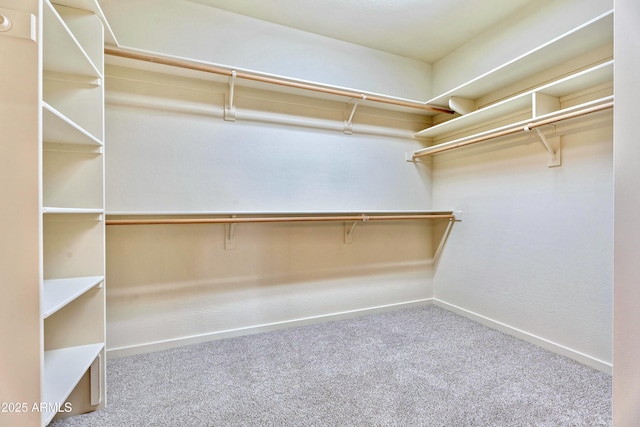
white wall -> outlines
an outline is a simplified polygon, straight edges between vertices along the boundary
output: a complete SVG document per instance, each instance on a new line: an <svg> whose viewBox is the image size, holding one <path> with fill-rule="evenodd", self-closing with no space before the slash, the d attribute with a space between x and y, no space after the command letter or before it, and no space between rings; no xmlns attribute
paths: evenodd
<svg viewBox="0 0 640 427"><path fill-rule="evenodd" d="M107 77L107 212L343 212L431 210L430 169L406 163L405 154L422 146L410 136L426 126L426 117L360 106L353 120L353 135L342 132L351 107L346 100L311 99L301 96L270 93L240 85L235 92L237 122L222 120L227 85L111 67ZM108 344L112 355L177 345L241 331L262 330L274 324L300 323L307 319L428 300L432 294L432 231L428 224L409 222L359 225L353 244L344 244L344 225L238 226L238 249L224 251L224 226L109 228L107 242L108 293ZM172 0L127 2L110 0L100 2L121 45L317 82L414 99L430 97L430 65L421 62L236 15L190 2Z"/></svg>
<svg viewBox="0 0 640 427"><path fill-rule="evenodd" d="M121 45L192 58L229 66L370 92L423 101L431 96L430 82L431 64L407 58L250 18L191 2L178 0L101 0L101 5L118 40Z"/></svg>
<svg viewBox="0 0 640 427"><path fill-rule="evenodd" d="M356 227L352 244L343 243L343 223L315 224L239 224L236 229L236 250L224 250L225 225L108 226L107 247L109 286L108 290L107 337L110 354L121 355L235 335L262 331L347 315L400 305L424 302L432 296L430 251L428 225L404 223L387 224L371 223Z"/></svg>
<svg viewBox="0 0 640 427"><path fill-rule="evenodd" d="M434 275L434 297L440 304L470 317L608 372L612 370L613 262L613 174L611 113L590 117L581 121L556 126L556 133L562 136L562 167L549 169L546 165L546 152L534 135L520 135L435 157L433 165L433 206L453 206L464 213L464 221L455 225ZM611 0L582 1L569 0L536 2L522 10L502 26L493 28L458 49L434 65L434 92L444 93L467 80L482 74L610 10ZM575 59L568 57L566 63L544 70L539 77L526 79L483 97L483 103L494 101L577 68L606 59L611 55L611 46L604 45Z"/></svg>
<svg viewBox="0 0 640 427"><path fill-rule="evenodd" d="M495 149L496 143L454 154L441 154L433 163L433 203L437 206L452 206L464 212L464 220L456 225L446 245L434 277L434 295L439 301L472 317L607 371L611 369L613 202L612 137L611 116L604 115L586 122L562 137L562 167L550 168L546 167L546 152L539 141L532 137L523 144Z"/></svg>
<svg viewBox="0 0 640 427"><path fill-rule="evenodd" d="M440 156L434 166L404 163L404 154L420 147L419 142L403 136L424 126L419 117L359 109L355 119L393 130L398 136L377 136L355 131L351 136L340 131L346 108L333 102L240 89L237 115L268 113L281 119L294 117L302 127L246 120L222 121L225 86L111 68L107 80L107 207L110 212L218 211L329 211L463 209L465 221L456 224L435 270L430 261L440 236L429 225L375 226L356 229L368 238L344 245L342 225L289 227L241 226L242 242L236 251L225 251L223 226L109 228L108 234L109 315L109 346L122 354L148 344L149 348L255 329L329 315L436 298L444 305L607 371L611 369L613 202L611 116L601 115L566 130L563 140L563 166L554 170L546 167L546 154L538 142L507 148ZM275 61L249 54L262 39L275 46L273 36L291 36L288 30L185 2L207 20L223 17L243 32L265 29L265 38L231 38L237 49L225 50L213 33L206 34L211 42L184 45L188 37L203 35L186 32L186 23L199 31L219 31L194 24L201 18L188 13L163 27L175 5L169 1L152 10L154 24L132 25L148 2L119 2L106 0L105 9L122 44L330 83L359 87L359 66L387 70L405 62L344 45L337 50L340 54L356 49L365 56L353 56L356 67L338 77L332 74L331 54L322 60L325 68L291 57L292 40L280 41ZM611 8L611 1L567 2L548 2L504 28L493 30L467 44L438 64L437 87L442 91L505 60L539 43ZM297 39L324 50L331 41L308 35ZM370 81L382 92L396 94L374 73ZM480 52L494 52L485 62L474 60ZM504 40L515 40L512 46L500 47Z"/></svg>
<svg viewBox="0 0 640 427"><path fill-rule="evenodd" d="M617 0L615 24L616 50L615 88L616 106L614 123L615 141L614 147L615 167L615 322L614 345L614 426L622 426L640 425L640 371L638 367L640 363L640 312L637 305L640 300L640 288L637 281L640 276L639 252L640 230L638 223L637 213L640 208L640 199L638 195L640 147L637 129L637 100L640 95L640 87L636 81L640 67L640 32L637 27L640 20L640 4L634 0Z"/></svg>
<svg viewBox="0 0 640 427"><path fill-rule="evenodd" d="M236 91L235 100L238 119L234 122L222 120L226 85L111 67L107 78L108 142L106 203L109 212L325 212L417 210L431 210L430 189L430 170L405 162L405 153L421 148L421 144L409 136L421 127L420 116L359 109L354 117L353 134L344 134L345 104L240 88ZM406 137L375 136L358 131L363 123L372 122ZM244 119L246 115L293 121L301 126L293 126ZM327 125L328 129L318 129L318 125Z"/></svg>
<svg viewBox="0 0 640 427"><path fill-rule="evenodd" d="M29 39L9 36L10 33L0 33L0 151L0 241L0 363L0 402L38 402L40 398L40 374L42 342L39 338L42 326L39 301L42 266L40 248L42 225L40 212L39 175L40 148L38 131L39 93L40 89L38 69L38 44ZM0 415L0 424L7 426L36 425L40 419L40 413L24 413L3 411ZM12 10L10 17L17 21L15 11L39 16L38 3L33 0L0 0L0 8ZM22 28L14 23L14 28Z"/></svg>
<svg viewBox="0 0 640 427"><path fill-rule="evenodd" d="M422 211L431 209L430 168L405 162L405 153L422 147L420 143L407 137L378 136L359 132L359 125L371 122L386 125L386 131L409 135L424 125L418 116L391 111L357 110L352 135L344 134L344 103L245 89L236 92L237 121L233 122L222 119L225 85L109 66L106 81L107 213L228 212L329 212ZM239 224L236 229L237 248L225 251L225 225L108 226L107 234L107 339L110 355L122 355L242 333L255 332L326 317L333 318L380 308L427 302L432 296L432 229L428 223L409 221L358 224L351 244L344 243L344 231L351 223L293 224ZM296 126L242 119L248 112L278 120L295 120Z"/></svg>

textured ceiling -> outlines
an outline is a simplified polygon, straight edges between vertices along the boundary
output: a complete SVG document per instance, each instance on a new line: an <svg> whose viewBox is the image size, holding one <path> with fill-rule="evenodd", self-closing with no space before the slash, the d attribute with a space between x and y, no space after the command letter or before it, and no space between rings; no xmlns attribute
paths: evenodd
<svg viewBox="0 0 640 427"><path fill-rule="evenodd" d="M534 0L325 0L188 0L258 19L364 46L432 63L438 60L478 34L503 20Z"/></svg>

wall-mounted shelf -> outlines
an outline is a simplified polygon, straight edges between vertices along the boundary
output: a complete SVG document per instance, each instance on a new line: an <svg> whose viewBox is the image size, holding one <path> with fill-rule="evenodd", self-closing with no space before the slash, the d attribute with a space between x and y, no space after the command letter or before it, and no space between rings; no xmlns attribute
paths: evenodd
<svg viewBox="0 0 640 427"><path fill-rule="evenodd" d="M603 63L518 95L512 97L467 114L428 128L417 133L416 137L429 138L439 143L443 140L454 137L464 131L468 133L476 129L480 129L494 122L507 119L511 124L524 123L549 114L562 112L563 97L592 88L596 88L595 92L604 85L610 84L613 80L613 60ZM589 101L600 99L596 98Z"/></svg>
<svg viewBox="0 0 640 427"><path fill-rule="evenodd" d="M182 214L180 218L170 217L157 218L166 214L144 214L153 218L139 218L139 214L137 218L114 219L110 218L106 221L106 225L158 225L181 224L201 224L266 223L320 222L369 221L425 220L437 219L456 220L455 211L432 211L430 212L409 212L403 213L399 212L391 213L360 214L346 213L342 214L332 213L319 213L315 214L309 213L290 213L266 214L258 215L254 214L239 216L235 214L227 214L223 217L204 217L199 214Z"/></svg>
<svg viewBox="0 0 640 427"><path fill-rule="evenodd" d="M434 104L458 106L459 114L415 134L416 138L424 138L431 146L406 155L406 160L411 161L423 156L432 155L510 135L520 132L533 130L548 153L548 167L560 166L561 143L558 134L550 142L540 127L561 121L576 118L613 107L613 63L611 48L613 41L613 11L611 10L548 42L430 100ZM541 73L546 75L542 83L534 84L530 77Z"/></svg>
<svg viewBox="0 0 640 427"><path fill-rule="evenodd" d="M448 105L450 97L458 97L475 100L487 94L514 83L547 70L569 59L574 58L592 51L602 46L613 43L613 9L561 35L501 65L435 97L427 102L433 105Z"/></svg>
<svg viewBox="0 0 640 427"><path fill-rule="evenodd" d="M556 156L560 147L552 148L544 135L538 128L547 125L601 111L608 109L613 108L613 96L609 96L590 102L538 117L536 121L526 120L469 136L438 144L416 151L411 157L407 157L407 161L413 161L417 158L429 155L432 155L501 137L515 134L519 132L528 132L534 129L547 150L551 155L549 166L560 166L559 160Z"/></svg>
<svg viewBox="0 0 640 427"><path fill-rule="evenodd" d="M437 220L447 221L451 223L462 220L462 211L433 211L429 212L404 212L364 214L345 213L341 214L333 213L318 213L314 214L306 213L251 214L239 216L235 214L228 214L214 217L197 214L183 214L178 217L160 214L146 214L147 218L140 218L141 214L124 219L107 219L106 225L114 226L135 225L177 225L200 224L225 224L225 249L236 249L235 234L236 225L242 223L279 223L344 222L344 243L352 243L353 232L357 225L371 221Z"/></svg>
<svg viewBox="0 0 640 427"><path fill-rule="evenodd" d="M148 64L143 68L157 69L161 67L169 67L174 73L191 75L195 72L210 76L217 76L216 80L223 78L231 79L234 83L241 79L250 82L251 86L258 87L265 85L270 88L279 87L288 92L299 91L306 94L315 93L326 99L347 100L358 99L367 104L378 105L385 105L385 108L418 111L429 114L442 113L453 113L448 108L433 106L423 102L379 94L289 78L234 67L181 57L174 56L132 48L120 47L116 49L109 48L105 49L105 54L116 64L126 64L130 59L139 64Z"/></svg>
<svg viewBox="0 0 640 427"><path fill-rule="evenodd" d="M90 276L88 277L82 277L44 280L43 286L42 309L42 317L47 318L91 289L101 284L104 280L104 276Z"/></svg>
<svg viewBox="0 0 640 427"><path fill-rule="evenodd" d="M104 214L104 209L81 208L59 207L43 207L42 210L43 214Z"/></svg>

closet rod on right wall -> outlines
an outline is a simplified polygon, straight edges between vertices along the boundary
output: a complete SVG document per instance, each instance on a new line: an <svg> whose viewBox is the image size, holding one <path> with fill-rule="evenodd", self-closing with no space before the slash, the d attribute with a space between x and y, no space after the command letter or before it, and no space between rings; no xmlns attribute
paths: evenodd
<svg viewBox="0 0 640 427"><path fill-rule="evenodd" d="M556 116L536 121L531 122L523 126L521 125L468 139L463 138L459 140L450 141L415 151L412 156L412 160L425 156L431 155L485 141L517 133L525 131L529 131L535 128L558 122L609 109L614 107L614 102L610 101L605 103Z"/></svg>

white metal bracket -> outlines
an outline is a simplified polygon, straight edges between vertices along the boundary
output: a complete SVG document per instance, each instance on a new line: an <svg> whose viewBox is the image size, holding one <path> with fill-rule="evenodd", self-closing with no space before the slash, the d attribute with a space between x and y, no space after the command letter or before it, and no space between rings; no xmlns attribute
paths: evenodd
<svg viewBox="0 0 640 427"><path fill-rule="evenodd" d="M353 117L354 117L356 110L359 104L359 100L355 100L353 103L353 106L350 114L348 119L345 122L344 129L344 133L347 134L351 135L353 133L352 126ZM362 94L361 95L361 100L366 100L366 95Z"/></svg>
<svg viewBox="0 0 640 427"><path fill-rule="evenodd" d="M548 153L547 167L556 167L561 166L561 141L559 136L555 136L548 139L542 132L539 128L534 128L542 144ZM523 128L527 132L531 130L528 125Z"/></svg>
<svg viewBox="0 0 640 427"><path fill-rule="evenodd" d="M345 221L344 226L344 243L347 244L351 244L353 241L353 234L356 227L359 223L363 223L369 220L369 217L363 214L360 220L356 221L354 221L351 225Z"/></svg>
<svg viewBox="0 0 640 427"><path fill-rule="evenodd" d="M0 8L0 36L5 36L28 39L36 42L36 34L37 26L36 17L30 13L18 10Z"/></svg>
<svg viewBox="0 0 640 427"><path fill-rule="evenodd" d="M235 229L237 224L235 223L226 223L225 226L225 250L235 250L237 246L236 243ZM232 215L232 219L236 217L236 215Z"/></svg>
<svg viewBox="0 0 640 427"><path fill-rule="evenodd" d="M453 215L454 217L453 221L456 222L462 222L463 216L463 211L453 211Z"/></svg>
<svg viewBox="0 0 640 427"><path fill-rule="evenodd" d="M236 111L234 103L234 97L235 83L237 74L235 70L231 70L233 71L229 80L229 87L228 102L225 108L224 116L224 120L229 121L236 121Z"/></svg>

